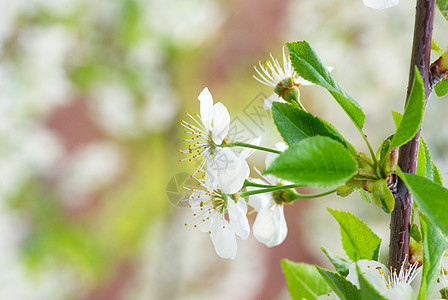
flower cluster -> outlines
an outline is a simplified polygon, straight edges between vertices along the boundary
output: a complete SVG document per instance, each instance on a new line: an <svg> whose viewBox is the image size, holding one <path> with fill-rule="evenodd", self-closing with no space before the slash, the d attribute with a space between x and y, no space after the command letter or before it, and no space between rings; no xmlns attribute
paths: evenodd
<svg viewBox="0 0 448 300"><path fill-rule="evenodd" d="M213 105L213 98L208 88L204 88L198 98L200 102L200 114L193 115L186 113L190 121L181 120L180 125L185 128L184 134L189 134L190 138L182 140L188 143L187 147L179 152L188 156L179 161L200 161L191 177L195 178L201 188L184 187L192 192L187 200L193 213L193 219L186 223L186 227L192 227L209 234L218 255L224 258L235 258L237 251L236 234L244 240L248 237L250 230L247 215L247 198L249 204L258 214L253 226L254 234L257 240L271 247L278 245L285 239L287 231L282 202L278 196L281 191L281 186L288 183L271 176L262 176L260 172L261 179L249 178L250 170L246 160L256 149L271 151L266 158L266 168L283 151L287 148L285 143L277 143L276 150L260 147L260 137L254 139L247 144L231 140L228 135L230 122L230 115L225 106L219 102ZM272 187L278 187L280 192L265 191L259 187L268 189ZM234 150L235 146L244 147L239 151ZM244 187L247 194L243 191Z"/></svg>

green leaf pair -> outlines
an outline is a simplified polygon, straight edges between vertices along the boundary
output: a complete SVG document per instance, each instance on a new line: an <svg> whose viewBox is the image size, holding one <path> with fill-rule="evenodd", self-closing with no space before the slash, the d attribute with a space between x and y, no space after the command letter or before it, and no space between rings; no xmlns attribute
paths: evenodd
<svg viewBox="0 0 448 300"><path fill-rule="evenodd" d="M272 109L274 122L281 135L287 144L291 145L301 141L309 137L320 136L326 136L341 143L344 147L353 152L356 153L354 149L331 124L297 107L284 103L274 102Z"/></svg>
<svg viewBox="0 0 448 300"><path fill-rule="evenodd" d="M282 153L271 165L265 172L301 185L307 186L326 187L338 185L344 183L352 177L357 172L357 162L353 159L352 154L356 153L354 149L339 133L333 126L317 117L299 108L288 104L280 103L273 103L273 113L274 121L280 133L286 142L290 145L289 149Z"/></svg>

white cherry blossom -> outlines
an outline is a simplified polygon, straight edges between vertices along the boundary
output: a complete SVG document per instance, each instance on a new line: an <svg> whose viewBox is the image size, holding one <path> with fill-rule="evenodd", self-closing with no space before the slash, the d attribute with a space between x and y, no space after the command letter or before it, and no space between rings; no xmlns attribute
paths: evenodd
<svg viewBox="0 0 448 300"><path fill-rule="evenodd" d="M179 161L189 160L190 161L203 156L204 160L200 164L195 173L199 170L209 161L213 160L216 151L223 142L228 132L230 123L230 116L226 107L220 102L213 104L213 97L206 86L200 94L198 98L200 102L200 114L195 114L196 118L187 113L185 114L193 120L191 124L184 120L181 120L180 124L187 129L185 133L193 135L193 137L189 139L184 139L185 142L191 142L191 143L186 150L179 150L180 153L189 154L189 156Z"/></svg>
<svg viewBox="0 0 448 300"><path fill-rule="evenodd" d="M402 266L398 273L395 269L392 273L384 264L376 261L368 260L360 260L351 264L349 268L349 273L346 278L349 281L359 288L360 287L356 265L358 265L366 280L379 292L386 298L392 300L400 299L401 300L410 300L414 299L414 292L410 284L420 271L418 267L418 262L411 265L409 269L406 269ZM334 292L317 297L318 300L329 299L339 299Z"/></svg>
<svg viewBox="0 0 448 300"><path fill-rule="evenodd" d="M215 152L214 158L209 160L205 167L205 173L209 176L206 176L209 186L214 187L219 186L222 191L226 193L232 194L240 190L243 186L245 180L249 177L250 169L246 161L246 160L254 151L254 149L244 148L241 152L237 153L231 148L225 147L216 149ZM254 145L260 145L261 138L259 137L249 142Z"/></svg>
<svg viewBox="0 0 448 300"><path fill-rule="evenodd" d="M304 79L297 74L292 65L290 57L286 53L284 46L282 49L283 58L282 60L283 66L281 66L277 59L270 54L271 61L267 61L263 63L259 62L259 70L255 65L254 68L257 74L252 77L259 82L270 87L275 88L280 85L287 89L293 88L297 88L302 85L314 85L313 83ZM272 110L272 104L274 101L287 103L275 92L264 101L264 109L268 110ZM284 87L285 80L289 80L290 86ZM330 72L333 68L331 67L326 67Z"/></svg>
<svg viewBox="0 0 448 300"><path fill-rule="evenodd" d="M288 231L286 221L284 214L284 205L276 202L273 197L273 193L264 193L262 194L257 194L249 196L249 203L258 213L253 226L253 232L256 239L267 246L272 247L276 246L282 243L286 237ZM279 183L290 184L279 179L272 175L267 175L262 177L265 180L257 179L252 179L253 182L261 184L268 184L275 185ZM279 154L269 153L266 158L266 168L268 168L272 162ZM286 150L287 147L285 143L276 143L276 149L282 151ZM248 190L255 190L258 188L248 187Z"/></svg>
<svg viewBox="0 0 448 300"><path fill-rule="evenodd" d="M192 226L202 232L208 232L215 248L216 252L220 257L234 259L237 252L237 244L235 235L239 236L243 239L247 239L250 229L246 215L247 213L247 205L244 199L240 198L236 200L233 199L232 195L225 192L236 193L238 190L228 186L226 181L217 181L208 178L207 173L204 180L200 180L200 185L205 189L194 189L189 199L189 206L193 211L193 220L189 223L184 224L187 226Z"/></svg>
<svg viewBox="0 0 448 300"><path fill-rule="evenodd" d="M221 180L227 180L226 184L220 185L237 191L241 188L245 180L249 176L250 170L245 160L254 152L254 149L245 148L239 152L234 151L234 147L226 147L230 142L226 137L229 130L230 120L230 116L225 106L219 102L213 105L213 98L207 87L203 89L198 98L200 102L200 115L195 113L196 119L191 114L185 113L195 122L191 124L183 120L179 123L188 130L184 132L194 136L183 141L191 143L186 150L179 150L180 153L190 155L180 161L190 160L191 161L201 157L203 160L199 164L194 174L201 170L205 170L209 177ZM258 137L249 142L251 145L259 145L262 137ZM227 193L228 191L222 190Z"/></svg>
<svg viewBox="0 0 448 300"><path fill-rule="evenodd" d="M297 74L292 65L290 57L286 53L284 45L282 48L283 60L283 68L280 64L276 58L275 59L271 53L270 55L271 61L266 61L264 64L259 61L259 65L260 71L255 65L254 68L258 75L253 76L256 80L265 85L275 88L279 83L288 78L292 78L294 85L312 85L314 84L304 79Z"/></svg>

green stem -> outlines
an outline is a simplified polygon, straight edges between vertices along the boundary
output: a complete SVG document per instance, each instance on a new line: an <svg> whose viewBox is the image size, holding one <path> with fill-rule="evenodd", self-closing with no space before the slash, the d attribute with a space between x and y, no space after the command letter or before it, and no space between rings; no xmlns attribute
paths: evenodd
<svg viewBox="0 0 448 300"><path fill-rule="evenodd" d="M303 185L299 185L293 184L291 185L273 186L269 187L271 188L266 188L258 190L244 192L240 194L240 197L244 197L252 195L264 193L273 192L280 190L288 189L292 188L303 187Z"/></svg>
<svg viewBox="0 0 448 300"><path fill-rule="evenodd" d="M243 187L243 188L246 187L255 187L270 188L274 186L267 184L261 184L252 182L248 180L245 180Z"/></svg>
<svg viewBox="0 0 448 300"><path fill-rule="evenodd" d="M294 191L297 197L295 199L291 199L291 201L298 199L302 199L315 198L322 197L333 193L336 192L336 189L333 189L328 191L316 194L301 194Z"/></svg>
<svg viewBox="0 0 448 300"><path fill-rule="evenodd" d="M230 147L234 147L236 146L250 148L263 151L269 152L277 154L281 154L283 152L281 151L264 147L250 144L239 142L231 142L226 146Z"/></svg>
<svg viewBox="0 0 448 300"><path fill-rule="evenodd" d="M374 169L376 169L379 164L376 157L374 152L366 136L362 130L358 128L358 129L364 140L369 150L371 156L374 163Z"/></svg>
<svg viewBox="0 0 448 300"><path fill-rule="evenodd" d="M290 189L298 187L302 187L304 186L296 185L282 185L284 186L279 186L252 191L244 192L240 194L240 197L244 197L252 195L265 193L272 192L280 190ZM291 200L292 201L298 199L302 199L315 198L325 196L333 193L337 191L334 189L328 191L316 194L301 194L294 191L295 195L296 193L296 198Z"/></svg>

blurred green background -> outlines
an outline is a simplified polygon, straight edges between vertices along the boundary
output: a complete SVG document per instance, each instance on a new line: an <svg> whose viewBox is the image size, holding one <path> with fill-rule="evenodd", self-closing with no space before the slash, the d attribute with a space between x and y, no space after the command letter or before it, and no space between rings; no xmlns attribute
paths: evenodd
<svg viewBox="0 0 448 300"><path fill-rule="evenodd" d="M281 257L313 263L325 263L324 256L317 251L320 245L341 253L337 228L324 207L348 209L367 221L384 240L382 250L387 252L388 216L354 198L340 199L333 197L297 203L286 208L289 234L284 244L269 250L252 238L240 242L236 261L223 260L217 256L207 235L185 228L183 224L191 216L188 210L176 206L174 199L186 194L172 182L181 182L196 167L194 163L179 163L183 132L178 123L184 112L199 112L197 95L207 85L217 101L223 102L231 112L233 134L248 138L261 135L263 145L272 146L280 139L273 126L270 114L260 109L263 99L273 92L252 79L253 65L268 58L269 51L278 56L286 41L308 40L326 64L334 67L333 76L364 108L367 114L366 131L375 146L394 131L390 109L402 111L406 89L413 28L413 1L403 1L396 7L383 11L368 10L360 0L285 0L281 1L253 0L28 0L0 0L0 299L26 300L57 299L289 299L280 268ZM432 97L425 120L425 135L445 178L448 164L448 99ZM348 119L327 93L317 87L303 87L300 100L308 110L330 121L351 141L363 149L360 138ZM448 25L437 11L434 38L444 48L448 46ZM260 169L264 168L264 155L257 153L249 162Z"/></svg>

